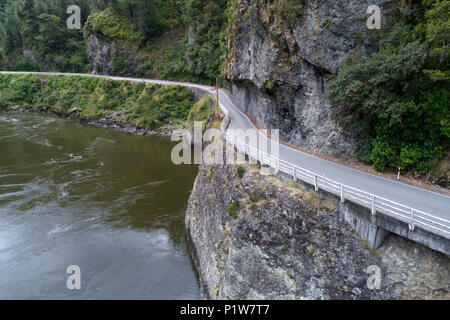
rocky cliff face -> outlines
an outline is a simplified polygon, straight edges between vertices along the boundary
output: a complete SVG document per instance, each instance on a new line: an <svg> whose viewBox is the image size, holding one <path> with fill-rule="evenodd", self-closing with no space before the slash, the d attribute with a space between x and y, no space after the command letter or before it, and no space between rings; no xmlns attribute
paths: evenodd
<svg viewBox="0 0 450 320"><path fill-rule="evenodd" d="M87 37L89 63L91 68L95 74L125 74L128 76L135 77L137 68L136 57L136 48L130 45L124 47L111 40L106 39L103 37L93 34L89 34Z"/></svg>
<svg viewBox="0 0 450 320"><path fill-rule="evenodd" d="M276 178L263 175L256 168L245 166L245 176L240 179L235 166L202 166L190 198L186 218L186 227L195 261L200 275L203 297L210 299L374 299L407 298L449 298L450 262L448 258L409 241L392 236L379 251L374 252L367 249L343 218L331 200L325 201L293 185L282 182ZM379 266L381 281L379 290L369 290L367 282L372 272L371 266Z"/></svg>
<svg viewBox="0 0 450 320"><path fill-rule="evenodd" d="M382 26L385 27L391 19L387 14L394 12L393 7L401 6L402 1L376 0L349 1L345 0L316 0L294 1L296 15L289 11L289 7L283 12L277 11L275 4L270 1L256 0L240 0L235 10L235 22L230 27L230 38L228 42L228 53L224 68L225 76L233 82L233 96L236 103L255 119L260 127L279 128L282 139L298 146L310 149L317 147L320 152L342 156L351 156L354 151L354 141L345 130L337 125L333 116L335 108L324 96L328 78L349 54L358 52L364 55L371 50L372 41L367 40L377 34L377 30L367 30L367 10L370 5L377 5L382 8ZM281 0L279 6L287 2Z"/></svg>

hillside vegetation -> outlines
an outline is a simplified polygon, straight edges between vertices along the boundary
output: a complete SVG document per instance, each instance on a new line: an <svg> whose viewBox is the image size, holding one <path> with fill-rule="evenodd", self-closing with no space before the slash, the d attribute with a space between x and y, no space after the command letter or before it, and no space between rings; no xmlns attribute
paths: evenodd
<svg viewBox="0 0 450 320"><path fill-rule="evenodd" d="M139 68L138 72L140 76L187 80L211 84L215 83L217 76L225 84L221 75L222 62L226 47L224 36L227 24L226 11L227 0L192 0L188 1L176 0L99 0L95 1L83 0L64 1L56 0L1 0L0 5L0 64L3 70L42 71L55 70L65 72L91 72L87 56L87 45L84 37L90 34L95 34L103 38L118 42L122 47L135 46L139 48L138 56ZM81 7L83 30L70 30L66 27L67 7L75 4ZM110 73L124 74L122 57L117 57L114 70L106 70ZM195 39L189 39L185 31L189 28ZM173 35L170 42L164 41L168 32Z"/></svg>
<svg viewBox="0 0 450 320"><path fill-rule="evenodd" d="M16 105L29 109L37 110L41 109L62 114L76 113L79 117L90 118L100 118L110 113L122 113L129 122L139 127L150 129L157 129L168 124L184 124L192 107L195 103L193 95L189 89L179 86L166 86L154 84L135 83L126 81L115 81L98 78L84 78L63 76L13 75L1 74L0 79L0 109L7 109Z"/></svg>
<svg viewBox="0 0 450 320"><path fill-rule="evenodd" d="M363 161L372 164L377 171L383 171L390 168L416 169L422 173L434 170L449 149L450 131L450 109L448 104L450 79L450 1L435 1L425 0L416 14L398 22L391 31L384 33L380 40L379 50L368 57L362 57L357 55L349 56L329 83L328 90L329 97L340 106L338 116L343 126L351 128L358 135L359 145L359 158Z"/></svg>

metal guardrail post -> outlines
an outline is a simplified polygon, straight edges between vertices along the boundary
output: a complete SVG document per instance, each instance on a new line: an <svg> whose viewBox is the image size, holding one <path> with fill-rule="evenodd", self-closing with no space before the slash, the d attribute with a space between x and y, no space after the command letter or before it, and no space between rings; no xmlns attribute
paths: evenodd
<svg viewBox="0 0 450 320"><path fill-rule="evenodd" d="M293 166L292 174L293 178L293 181L296 182L297 180L296 174L295 171L295 166Z"/></svg>
<svg viewBox="0 0 450 320"><path fill-rule="evenodd" d="M375 202L376 200L375 195L373 195L371 209L371 222L374 224L376 224L376 215Z"/></svg>
<svg viewBox="0 0 450 320"><path fill-rule="evenodd" d="M340 191L340 199L341 203L344 203L345 202L344 195L344 186L345 185L341 184Z"/></svg>
<svg viewBox="0 0 450 320"><path fill-rule="evenodd" d="M372 201L371 214L374 216L376 214L375 203L375 195L373 195Z"/></svg>
<svg viewBox="0 0 450 320"><path fill-rule="evenodd" d="M411 208L411 216L409 225L409 229L410 231L414 231L415 227L414 222L414 210L415 209Z"/></svg>
<svg viewBox="0 0 450 320"><path fill-rule="evenodd" d="M315 190L316 192L319 191L318 183L318 179L317 175L314 175L315 185Z"/></svg>

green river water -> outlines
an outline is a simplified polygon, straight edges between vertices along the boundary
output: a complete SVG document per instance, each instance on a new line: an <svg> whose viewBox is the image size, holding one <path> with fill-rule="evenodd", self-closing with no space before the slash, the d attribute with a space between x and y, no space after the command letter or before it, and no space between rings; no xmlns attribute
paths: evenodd
<svg viewBox="0 0 450 320"><path fill-rule="evenodd" d="M187 201L197 173L197 166L176 166L169 160L173 144L167 137L149 136L137 136L84 125L75 120L69 120L47 115L33 114L4 114L0 115L0 298L41 299L198 299L200 295L197 278L187 249L184 232L184 218ZM66 268L72 264L80 267L81 290L68 290Z"/></svg>

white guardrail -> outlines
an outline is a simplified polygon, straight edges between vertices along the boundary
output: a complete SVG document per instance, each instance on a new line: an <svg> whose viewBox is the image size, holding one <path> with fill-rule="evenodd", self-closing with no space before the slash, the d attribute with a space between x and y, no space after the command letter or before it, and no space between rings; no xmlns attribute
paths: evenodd
<svg viewBox="0 0 450 320"><path fill-rule="evenodd" d="M450 221L430 214L363 191L331 180L295 165L275 157L243 142L226 131L225 136L226 141L240 151L259 161L262 164L271 166L278 172L282 172L293 177L294 181L298 179L310 184L314 186L316 191L322 189L340 197L341 201L348 200L361 205L370 209L373 215L380 212L409 224L410 230L414 230L416 226L426 230L443 236L450 240ZM113 80L127 80L136 81L137 79L115 77L109 76L101 76L86 74L43 73L39 72L2 72L1 73L47 74L60 75L73 75L93 77L102 77L109 78ZM183 83L174 83L174 84L191 86L208 92L201 86ZM221 109L228 115L228 111L220 105ZM157 82L151 80L139 79L140 81ZM164 82L171 83L168 81L159 81Z"/></svg>
<svg viewBox="0 0 450 320"><path fill-rule="evenodd" d="M376 215L377 211L404 222L408 224L411 231L418 227L450 239L450 221L433 215L366 192L331 180L264 152L240 140L228 131L224 134L227 142L241 152L258 161L263 165L267 165L275 169L276 172L281 172L287 174L292 177L294 181L301 180L314 186L316 191L321 189L340 197L342 203L347 200L363 206L371 210L372 215Z"/></svg>

